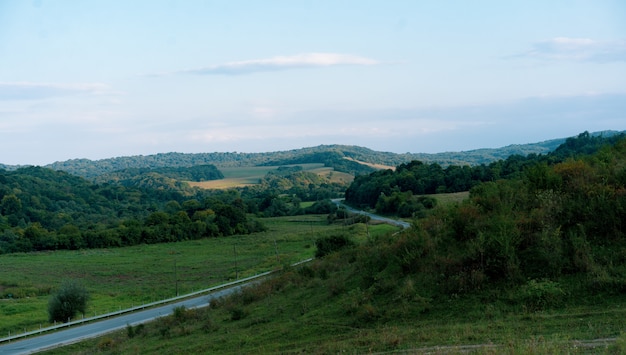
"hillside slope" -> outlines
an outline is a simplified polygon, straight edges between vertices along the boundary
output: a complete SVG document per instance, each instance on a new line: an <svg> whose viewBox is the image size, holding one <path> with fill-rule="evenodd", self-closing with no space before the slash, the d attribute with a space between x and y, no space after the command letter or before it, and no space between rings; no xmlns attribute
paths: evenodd
<svg viewBox="0 0 626 355"><path fill-rule="evenodd" d="M225 152L203 153L180 153L174 152L143 156L134 156L118 157L99 160L75 159L49 164L45 166L52 169L65 171L88 179L110 172L131 168L186 167L198 165L213 164L219 168L226 167L273 165L311 162L311 157L318 157L322 155L333 154L372 164L394 166L414 160L420 160L426 162L436 162L445 166L453 164L465 164L476 165L502 159L514 154L525 155L532 153L539 154L544 154L552 150L566 140L562 138L538 143L522 145L515 145L494 149L481 149L462 152L449 152L432 154L424 153L407 153L401 154L375 151L365 147L342 145L323 145L286 151L258 153ZM354 163L355 168L360 164ZM350 160L345 162L350 165Z"/></svg>
<svg viewBox="0 0 626 355"><path fill-rule="evenodd" d="M215 165L218 169L228 167L279 165L312 163L322 163L339 171L356 175L370 172L376 170L370 165L394 166L416 160L426 163L437 163L445 167L451 165L474 165L486 164L506 158L512 155L547 154L566 141L567 137L526 144L516 144L498 148L485 148L458 152L424 153L397 153L376 151L364 147L348 145L325 145L282 151L254 153L233 152L189 153L172 152L149 155L124 156L97 160L83 159L73 159L55 162L44 166L51 169L64 171L90 180L104 174L127 169L150 169L190 167L200 165ZM604 131L591 133L592 136L612 136L626 131ZM0 169L11 171L23 166L13 166L0 163Z"/></svg>
<svg viewBox="0 0 626 355"><path fill-rule="evenodd" d="M414 221L412 227L397 233L375 233L376 229L362 224L344 226L342 232L318 238L315 245L333 245L324 256L299 267L286 266L280 275L241 292L233 297L212 302L209 308L191 310L179 309L171 316L143 326L131 327L103 338L61 350L57 353L151 354L156 352L237 354L244 353L464 353L467 348L470 353L598 353L617 354L626 351L625 323L626 265L626 139L605 147L591 155L583 154L559 163L538 163L524 175L477 185L463 203L441 206L424 218Z"/></svg>

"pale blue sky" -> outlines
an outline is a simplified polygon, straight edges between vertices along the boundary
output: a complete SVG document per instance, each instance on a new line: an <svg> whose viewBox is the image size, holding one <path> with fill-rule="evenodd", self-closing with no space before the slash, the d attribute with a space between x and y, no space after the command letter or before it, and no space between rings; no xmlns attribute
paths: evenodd
<svg viewBox="0 0 626 355"><path fill-rule="evenodd" d="M0 164L43 164L75 158L99 159L108 157L169 152L265 152L328 144L348 144L395 152L434 152L466 150L533 142L575 135L586 130L626 130L626 1L556 1L353 1L345 0L321 1L244 1L0 0Z"/></svg>

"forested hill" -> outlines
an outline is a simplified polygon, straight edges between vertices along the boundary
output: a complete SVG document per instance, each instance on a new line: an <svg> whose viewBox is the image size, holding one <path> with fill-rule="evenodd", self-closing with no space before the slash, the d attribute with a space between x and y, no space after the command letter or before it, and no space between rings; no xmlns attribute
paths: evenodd
<svg viewBox="0 0 626 355"><path fill-rule="evenodd" d="M302 163L312 156L327 155L334 155L350 158L367 163L394 166L414 160L418 160L426 162L436 162L443 165L458 164L466 164L475 165L503 159L513 154L527 155L531 153L542 154L551 151L564 142L565 138L536 143L521 145L513 145L496 149L481 149L463 152L450 152L433 154L421 153L411 153L399 154L388 152L381 152L358 146L340 145L327 145L283 151L259 153L225 152L201 153L179 153L175 152L150 155L145 155L118 157L98 160L80 159L74 159L52 163L44 166L51 169L64 171L90 179L108 173L132 168L139 169L168 167L172 168L211 164L221 167L256 166L274 163L278 165L290 162ZM19 167L0 164L0 169L14 170Z"/></svg>
<svg viewBox="0 0 626 355"><path fill-rule="evenodd" d="M358 175L345 192L345 201L356 206L375 208L380 213L398 214L402 217L408 217L419 211L424 207L417 203L413 195L462 192L470 190L474 187L486 182L491 182L503 179L518 179L526 175L533 169L544 169L536 166L550 166L583 156L594 154L603 148L614 145L626 138L625 133L608 136L592 135L585 131L576 137L571 137L553 151L544 155L530 154L525 156L519 155L512 155L505 159L486 164L471 166L451 165L445 168L436 163L424 163L418 160L398 165L395 170L383 170L374 172L368 175Z"/></svg>
<svg viewBox="0 0 626 355"><path fill-rule="evenodd" d="M365 166L342 158L350 158L364 163L394 166L414 160L419 160L425 162L435 162L444 166L465 164L477 165L503 159L511 155L544 154L553 150L566 140L563 138L537 143L521 145L512 145L495 149L480 149L462 152L449 152L432 154L424 153L407 153L401 154L376 151L364 147L345 145L326 145L283 151L256 153L230 152L196 153L179 153L175 152L146 155L119 157L99 160L75 159L50 164L45 166L54 170L60 170L90 179L110 172L133 168L137 169L171 167L187 167L199 165L213 164L219 168L225 167L298 164L313 162L322 162L341 171L359 174L373 171Z"/></svg>
<svg viewBox="0 0 626 355"><path fill-rule="evenodd" d="M510 145L499 148L488 148L457 152L427 153L402 153L382 152L363 147L348 145L326 145L283 151L255 153L231 152L196 153L182 153L174 152L149 155L126 156L98 160L74 159L54 163L43 166L55 170L59 170L90 179L109 173L129 169L149 169L191 167L201 165L214 165L218 168L227 167L273 165L298 164L310 162L323 163L340 171L356 174L370 173L374 169L358 162L390 166L395 166L416 160L426 163L437 163L445 167L451 165L474 165L486 164L505 159L512 155L545 154L552 151L565 142L566 138L559 138L536 143ZM611 136L620 132L613 131L594 132L591 136ZM14 170L20 167L0 164L0 169Z"/></svg>

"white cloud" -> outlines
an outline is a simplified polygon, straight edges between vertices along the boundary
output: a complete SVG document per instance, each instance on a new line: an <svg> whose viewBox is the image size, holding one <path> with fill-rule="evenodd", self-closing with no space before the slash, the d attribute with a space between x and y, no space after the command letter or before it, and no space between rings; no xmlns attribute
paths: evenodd
<svg viewBox="0 0 626 355"><path fill-rule="evenodd" d="M585 38L556 37L551 39L534 43L532 49L519 56L550 60L561 60L582 61L603 62L626 61L626 40L620 40L602 41Z"/></svg>
<svg viewBox="0 0 626 355"><path fill-rule="evenodd" d="M5 100L30 100L47 99L45 98L82 94L96 94L104 92L108 89L107 85L96 83L67 83L63 84L28 82L0 82L0 101Z"/></svg>
<svg viewBox="0 0 626 355"><path fill-rule="evenodd" d="M249 74L259 72L284 70L302 68L312 68L338 66L364 66L381 64L379 61L364 57L346 54L330 53L305 53L289 56L280 56L264 59L258 59L230 62L204 67L192 69L176 71L170 74L212 75L236 75Z"/></svg>

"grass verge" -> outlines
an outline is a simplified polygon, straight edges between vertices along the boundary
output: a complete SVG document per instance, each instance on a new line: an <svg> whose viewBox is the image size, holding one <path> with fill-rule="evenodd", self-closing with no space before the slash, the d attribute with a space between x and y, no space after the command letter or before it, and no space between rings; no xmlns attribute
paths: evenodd
<svg viewBox="0 0 626 355"><path fill-rule="evenodd" d="M285 264L296 262L314 256L315 240L318 236L340 230L343 226L327 225L326 216L315 216L298 216L298 222L288 217L264 219L269 231L256 234L164 244L144 245L123 248L8 254L0 257L0 334L15 334L48 326L47 304L50 293L66 278L77 279L85 285L91 296L85 316L98 315L175 296L177 291L182 294L210 287L225 282L278 268Z"/></svg>

